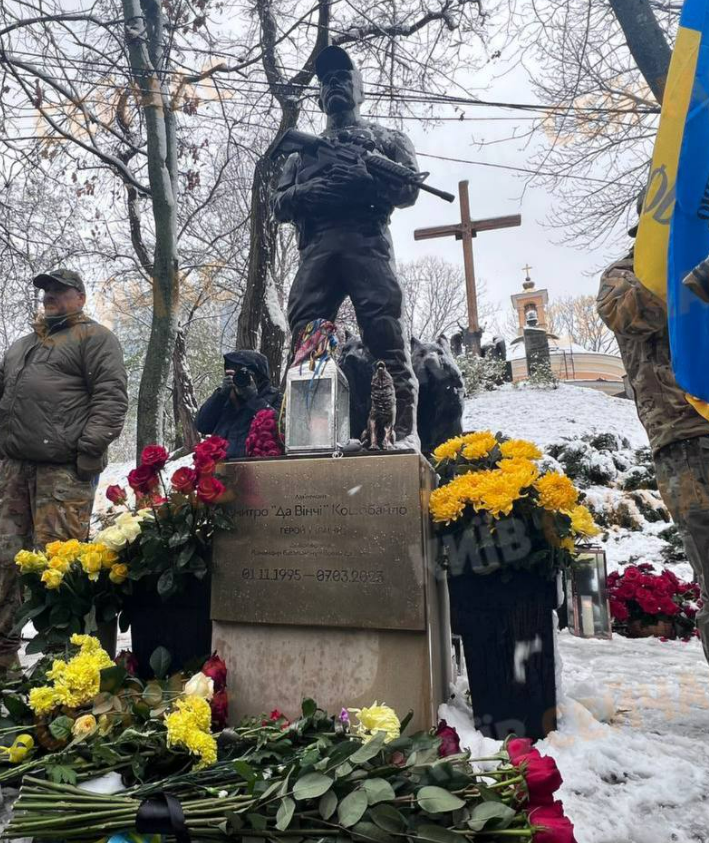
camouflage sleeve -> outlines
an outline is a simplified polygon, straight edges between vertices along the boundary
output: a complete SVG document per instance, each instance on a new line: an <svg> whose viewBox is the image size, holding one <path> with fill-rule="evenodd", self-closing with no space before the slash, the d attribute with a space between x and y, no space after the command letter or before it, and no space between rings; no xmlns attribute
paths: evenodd
<svg viewBox="0 0 709 843"><path fill-rule="evenodd" d="M597 310L602 320L615 334L633 336L648 336L663 330L667 324L667 312L665 303L644 286L630 270L614 267L604 273L601 280L597 301Z"/></svg>
<svg viewBox="0 0 709 843"><path fill-rule="evenodd" d="M297 152L288 157L281 173L271 200L272 211L275 218L278 222L293 222L297 214L297 193L296 178L300 163L300 157Z"/></svg>
<svg viewBox="0 0 709 843"><path fill-rule="evenodd" d="M119 436L123 427L128 408L127 389L127 378L121 346L115 335L110 331L99 325L92 325L84 341L83 360L84 375L90 397L90 413L78 443L79 453L91 456L100 456L105 452L111 442Z"/></svg>

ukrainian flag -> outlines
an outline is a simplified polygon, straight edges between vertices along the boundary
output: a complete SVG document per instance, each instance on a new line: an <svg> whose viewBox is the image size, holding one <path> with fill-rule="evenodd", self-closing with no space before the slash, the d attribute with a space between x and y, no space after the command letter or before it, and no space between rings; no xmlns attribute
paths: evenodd
<svg viewBox="0 0 709 843"><path fill-rule="evenodd" d="M635 250L635 273L643 284L667 301L673 369L678 383L691 395L703 401L689 399L700 412L709 418L709 408L701 402L709 400L709 304L704 303L682 283L683 278L709 255L709 0L685 0L667 82L646 196L640 221Z"/></svg>

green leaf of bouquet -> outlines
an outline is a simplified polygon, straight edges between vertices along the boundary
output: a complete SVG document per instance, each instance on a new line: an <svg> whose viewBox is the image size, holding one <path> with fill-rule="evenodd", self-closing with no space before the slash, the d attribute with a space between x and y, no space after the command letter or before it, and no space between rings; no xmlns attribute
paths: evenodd
<svg viewBox="0 0 709 843"><path fill-rule="evenodd" d="M338 800L336 795L333 790L330 790L321 797L318 808L321 817L327 821L333 816L338 804Z"/></svg>
<svg viewBox="0 0 709 843"><path fill-rule="evenodd" d="M163 679L167 676L172 659L170 652L164 646L159 646L154 650L149 659L149 663L155 675L159 679ZM159 591L159 582L158 589Z"/></svg>
<svg viewBox="0 0 709 843"><path fill-rule="evenodd" d="M25 651L27 655L32 655L42 653L44 652L46 645L46 641L43 635L37 634L28 644Z"/></svg>
<svg viewBox="0 0 709 843"><path fill-rule="evenodd" d="M293 791L294 798L299 801L317 798L321 796L331 788L333 781L331 778L321 773L313 772L305 775L296 781Z"/></svg>
<svg viewBox="0 0 709 843"><path fill-rule="evenodd" d="M74 786L77 782L77 775L74 769L65 765L53 764L45 767L48 776L51 781L58 784L64 783Z"/></svg>
<svg viewBox="0 0 709 843"><path fill-rule="evenodd" d="M363 784L364 789L367 795L368 801L370 805L375 805L381 802L392 800L395 798L395 792L391 784L386 779L380 778L367 779Z"/></svg>
<svg viewBox="0 0 709 843"><path fill-rule="evenodd" d="M418 827L416 840L424 841L426 843L461 843L461 836L441 826L431 824L429 825L423 825Z"/></svg>
<svg viewBox="0 0 709 843"><path fill-rule="evenodd" d="M355 790L348 794L338 805L338 819L340 824L346 828L350 828L360 821L364 814L368 806L368 799L365 790Z"/></svg>
<svg viewBox="0 0 709 843"><path fill-rule="evenodd" d="M516 815L516 811L509 806L501 802L483 802L475 807L467 824L470 829L474 831L480 831L490 826L496 829L503 829L508 827Z"/></svg>
<svg viewBox="0 0 709 843"><path fill-rule="evenodd" d="M333 765L338 766L351 757L362 745L361 740L349 740L342 743L336 744L328 756L329 767Z"/></svg>
<svg viewBox="0 0 709 843"><path fill-rule="evenodd" d="M280 831L285 831L289 826L293 817L296 805L294 800L289 797L285 797L281 802L277 811L276 818L276 828Z"/></svg>
<svg viewBox="0 0 709 843"><path fill-rule="evenodd" d="M483 785L479 784L478 786L478 791L483 801L488 802L502 802L502 798L498 791L491 789Z"/></svg>
<svg viewBox="0 0 709 843"><path fill-rule="evenodd" d="M109 668L106 668L100 671L100 692L105 692L113 694L122 686L129 673L122 666L116 665Z"/></svg>
<svg viewBox="0 0 709 843"><path fill-rule="evenodd" d="M248 821L251 827L256 831L265 831L267 826L267 820L265 816L255 812L251 812L246 815Z"/></svg>
<svg viewBox="0 0 709 843"><path fill-rule="evenodd" d="M407 829L407 821L401 812L392 805L386 804L379 804L372 809L370 813L370 817L375 824L384 831L393 834L397 834L404 833Z"/></svg>
<svg viewBox="0 0 709 843"><path fill-rule="evenodd" d="M386 740L387 736L386 732L382 731L378 731L375 735L350 757L351 762L357 764L363 764L375 757L381 750Z"/></svg>
<svg viewBox="0 0 709 843"><path fill-rule="evenodd" d="M463 800L443 788L434 786L427 786L420 789L417 794L417 801L420 807L425 811L433 814L449 812L461 808L466 804Z"/></svg>
<svg viewBox="0 0 709 843"><path fill-rule="evenodd" d="M32 711L20 696L14 695L6 695L2 697L2 702L6 709L11 719L16 722L22 721L26 718L32 716Z"/></svg>
<svg viewBox="0 0 709 843"><path fill-rule="evenodd" d="M315 714L317 710L317 704L313 699L307 698L302 701L302 713L304 717L311 717Z"/></svg>
<svg viewBox="0 0 709 843"><path fill-rule="evenodd" d="M357 841L364 841L364 843L394 843L395 838L391 836L372 822L362 821L357 824L352 830L353 839ZM460 843L460 841L455 842Z"/></svg>
<svg viewBox="0 0 709 843"><path fill-rule="evenodd" d="M62 741L68 739L71 735L72 728L74 723L73 719L65 715L61 715L50 723L49 730L52 736L57 740Z"/></svg>
<svg viewBox="0 0 709 843"><path fill-rule="evenodd" d="M148 707L152 709L157 707L163 701L163 691L159 683L153 680L147 683L142 694L142 699Z"/></svg>
<svg viewBox="0 0 709 843"><path fill-rule="evenodd" d="M192 542L189 542L180 552L177 557L176 566L181 569L187 566L195 552L195 548Z"/></svg>
<svg viewBox="0 0 709 843"><path fill-rule="evenodd" d="M160 597L164 600L170 597L174 593L176 588L175 577L175 572L173 568L169 568L160 575L157 584L157 590Z"/></svg>

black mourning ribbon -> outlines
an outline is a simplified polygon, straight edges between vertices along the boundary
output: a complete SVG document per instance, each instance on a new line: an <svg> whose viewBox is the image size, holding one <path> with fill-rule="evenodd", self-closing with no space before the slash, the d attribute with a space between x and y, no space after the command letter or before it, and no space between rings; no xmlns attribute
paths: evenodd
<svg viewBox="0 0 709 843"><path fill-rule="evenodd" d="M169 794L160 793L143 801L138 810L136 821L136 831L146 835L167 834L175 837L177 843L190 843L190 838L181 804L177 798Z"/></svg>

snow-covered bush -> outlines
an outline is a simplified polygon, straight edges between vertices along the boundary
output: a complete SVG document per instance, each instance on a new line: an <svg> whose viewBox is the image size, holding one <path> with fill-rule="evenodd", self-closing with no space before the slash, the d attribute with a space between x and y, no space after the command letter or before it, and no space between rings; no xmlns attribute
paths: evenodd
<svg viewBox="0 0 709 843"><path fill-rule="evenodd" d="M468 354L457 358L457 362L463 376L466 395L469 397L481 392L494 390L505 382L507 362L503 360L491 357L480 357L476 355Z"/></svg>

